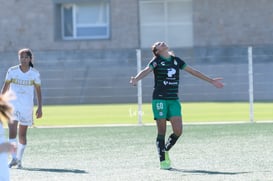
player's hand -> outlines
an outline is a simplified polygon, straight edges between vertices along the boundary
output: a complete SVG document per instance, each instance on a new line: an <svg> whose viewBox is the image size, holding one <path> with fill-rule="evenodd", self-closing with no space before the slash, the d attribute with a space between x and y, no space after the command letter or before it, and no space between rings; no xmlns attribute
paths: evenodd
<svg viewBox="0 0 273 181"><path fill-rule="evenodd" d="M224 78L214 78L212 82L213 85L217 88L223 88L224 86L224 84L220 81Z"/></svg>
<svg viewBox="0 0 273 181"><path fill-rule="evenodd" d="M38 108L36 112L36 117L37 119L42 117L42 109L40 108Z"/></svg>
<svg viewBox="0 0 273 181"><path fill-rule="evenodd" d="M135 77L131 77L130 82L133 86L136 86L138 81L137 81Z"/></svg>

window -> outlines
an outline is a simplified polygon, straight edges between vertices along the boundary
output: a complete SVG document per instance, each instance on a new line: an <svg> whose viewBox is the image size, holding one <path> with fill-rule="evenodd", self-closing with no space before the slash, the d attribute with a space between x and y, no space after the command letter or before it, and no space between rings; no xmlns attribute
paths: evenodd
<svg viewBox="0 0 273 181"><path fill-rule="evenodd" d="M93 1L88 3L66 4L62 4L61 8L62 24L62 35L63 39L67 40L72 39L105 39L109 38L109 3L102 1Z"/></svg>
<svg viewBox="0 0 273 181"><path fill-rule="evenodd" d="M141 47L146 48L151 47L152 44L157 41L165 41L172 47L189 47L193 46L193 39L192 16L192 0L162 0L158 1L152 0L140 0L140 19Z"/></svg>

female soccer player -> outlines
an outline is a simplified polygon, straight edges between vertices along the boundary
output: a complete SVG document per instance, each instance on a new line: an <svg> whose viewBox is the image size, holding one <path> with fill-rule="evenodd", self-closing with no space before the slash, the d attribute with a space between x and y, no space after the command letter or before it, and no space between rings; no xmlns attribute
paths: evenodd
<svg viewBox="0 0 273 181"><path fill-rule="evenodd" d="M41 89L40 85L41 85L40 75L38 71L33 68L33 55L31 50L27 48L18 51L18 56L20 64L15 66L8 69L6 76L4 85L2 91L3 95L8 89L15 93L16 99L11 101L14 109L13 123L9 123L9 141L14 144L18 143L17 142L17 133L18 121L19 123L19 128L18 135L19 139L17 149L17 153L12 154L12 160L9 165L10 168L17 165L17 168L22 168L22 162L21 162L23 155L27 142L27 130L29 125L30 127L33 123L33 110L34 90L35 88L37 99L37 105L36 118L42 118L42 102Z"/></svg>
<svg viewBox="0 0 273 181"><path fill-rule="evenodd" d="M3 126L4 122L9 122L12 114L12 108L8 103L6 96L2 95L0 95L0 180L3 181L9 181L9 177L8 158L7 152L15 152L15 146L8 142L6 142Z"/></svg>
<svg viewBox="0 0 273 181"><path fill-rule="evenodd" d="M152 47L152 51L154 56L147 66L134 77L131 77L130 83L135 86L139 80L143 79L146 76L153 71L154 75L154 86L153 95L152 106L154 117L156 121L158 133L156 140L156 145L158 150L160 162L160 169L171 169L171 163L168 152L173 146L182 134L182 126L181 105L178 97L179 79L179 70L184 70L189 73L197 77L210 83L218 88L222 88L224 83L220 82L221 78L211 78L196 70L188 65L182 60L174 55L169 49L166 43L162 42L156 42ZM169 137L165 144L166 124L167 119L171 123L173 132Z"/></svg>

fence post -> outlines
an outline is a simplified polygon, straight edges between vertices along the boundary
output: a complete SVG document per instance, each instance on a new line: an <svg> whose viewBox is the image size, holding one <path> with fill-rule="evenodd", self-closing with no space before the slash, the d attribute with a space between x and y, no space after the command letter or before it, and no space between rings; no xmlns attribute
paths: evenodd
<svg viewBox="0 0 273 181"><path fill-rule="evenodd" d="M142 114L143 116L142 107L142 84L141 80L140 81L139 80L137 85L138 97L138 124L141 125L142 125ZM137 72L139 73L141 70L141 50L139 49L136 50L137 64Z"/></svg>
<svg viewBox="0 0 273 181"><path fill-rule="evenodd" d="M250 108L249 112L250 122L254 122L254 99L253 82L253 59L252 46L249 46L248 49L248 68L249 84L249 102Z"/></svg>

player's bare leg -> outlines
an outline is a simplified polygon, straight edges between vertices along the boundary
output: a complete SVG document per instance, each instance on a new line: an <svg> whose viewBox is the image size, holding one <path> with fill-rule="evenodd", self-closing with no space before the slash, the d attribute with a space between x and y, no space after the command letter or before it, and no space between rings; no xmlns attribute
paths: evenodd
<svg viewBox="0 0 273 181"><path fill-rule="evenodd" d="M172 127L173 132L169 137L165 147L166 147L166 151L169 151L171 149L178 139L182 134L183 127L182 122L182 118L179 116L175 116L170 119L170 120Z"/></svg>
<svg viewBox="0 0 273 181"><path fill-rule="evenodd" d="M173 147L180 136L181 136L182 132L182 120L180 116L174 116L176 117L172 117L170 120L172 127L173 132L169 137L165 145L165 159L169 164L170 165L171 165L171 161L169 155L169 150Z"/></svg>
<svg viewBox="0 0 273 181"><path fill-rule="evenodd" d="M157 125L158 133L157 137L156 142L157 147L160 161L160 168L163 169L171 169L170 162L166 161L165 156L165 142L166 126L166 119L160 119L156 121Z"/></svg>
<svg viewBox="0 0 273 181"><path fill-rule="evenodd" d="M17 149L17 138L16 140L17 135L17 131L18 121L13 121L13 123L9 123L8 125L9 129L9 142L15 146ZM10 163L9 164L10 169L12 166L16 166L17 164L17 154L16 152L12 152L11 155L12 155L12 159Z"/></svg>
<svg viewBox="0 0 273 181"><path fill-rule="evenodd" d="M182 117L178 116L175 116L170 119L170 120L172 127L173 132L176 136L180 137L182 134L183 128L182 121Z"/></svg>
<svg viewBox="0 0 273 181"><path fill-rule="evenodd" d="M22 168L22 159L27 142L27 132L28 126L23 125L19 125L19 134L18 132L19 140L18 144L17 157L18 162L17 164L17 168Z"/></svg>

